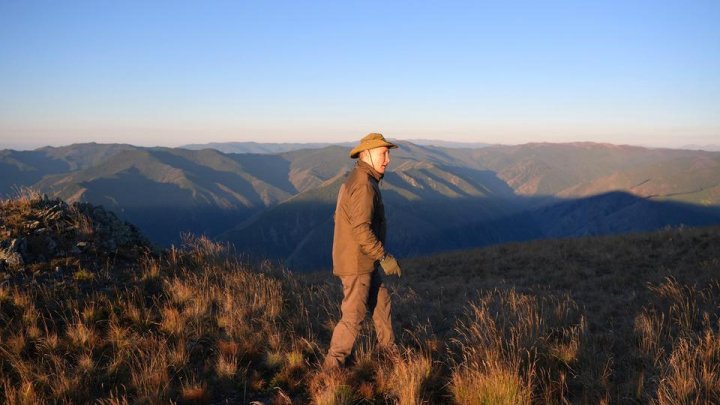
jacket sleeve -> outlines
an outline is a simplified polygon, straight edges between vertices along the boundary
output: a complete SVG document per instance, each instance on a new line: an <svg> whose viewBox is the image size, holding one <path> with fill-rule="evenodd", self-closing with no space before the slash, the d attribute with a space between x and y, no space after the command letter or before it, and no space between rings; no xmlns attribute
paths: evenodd
<svg viewBox="0 0 720 405"><path fill-rule="evenodd" d="M380 260L385 254L384 247L379 238L372 230L371 225L375 206L374 202L375 196L375 190L369 185L361 185L350 192L348 204L350 224L352 231L352 235L356 243L358 243L362 252L375 260Z"/></svg>

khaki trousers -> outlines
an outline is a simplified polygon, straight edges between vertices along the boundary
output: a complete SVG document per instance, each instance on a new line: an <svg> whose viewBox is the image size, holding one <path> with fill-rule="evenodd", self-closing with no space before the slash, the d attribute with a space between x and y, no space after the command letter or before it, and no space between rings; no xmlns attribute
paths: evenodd
<svg viewBox="0 0 720 405"><path fill-rule="evenodd" d="M334 329L329 350L323 365L324 369L331 369L341 367L351 352L360 330L361 323L369 311L371 313L380 346L385 347L394 344L394 335L391 323L391 305L389 292L383 283L382 275L375 269L372 273L340 277L343 287L344 296L341 307L342 318Z"/></svg>

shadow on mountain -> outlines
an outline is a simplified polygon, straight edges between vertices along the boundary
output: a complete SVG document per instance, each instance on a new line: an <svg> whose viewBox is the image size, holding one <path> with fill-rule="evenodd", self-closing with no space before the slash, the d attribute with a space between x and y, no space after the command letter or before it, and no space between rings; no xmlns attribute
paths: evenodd
<svg viewBox="0 0 720 405"><path fill-rule="evenodd" d="M720 206L704 206L674 201L661 201L639 197L626 192L616 191L576 200L567 200L540 209L533 213L545 237L604 235L628 232L641 232L650 231L665 227L690 226L690 227L720 224Z"/></svg>
<svg viewBox="0 0 720 405"><path fill-rule="evenodd" d="M290 162L278 155L240 154L227 155L229 157L242 165L244 170L253 176L269 184L273 185L290 194L294 194L298 192L294 185L289 181L288 176L290 169Z"/></svg>
<svg viewBox="0 0 720 405"><path fill-rule="evenodd" d="M195 235L215 235L225 230L228 224L243 222L249 217L256 213L256 211L247 209L237 209L221 210L210 207L200 207L195 209L165 206L167 207L137 208L130 208L117 212L120 217L134 224L149 238L159 246L168 247L173 244L177 246L181 241L182 233L191 233Z"/></svg>
<svg viewBox="0 0 720 405"><path fill-rule="evenodd" d="M70 165L65 161L49 157L46 153L37 151L20 151L6 150L0 152L0 174L0 197L10 197L14 190L19 185L31 185L39 181L45 176L65 172L70 170Z"/></svg>
<svg viewBox="0 0 720 405"><path fill-rule="evenodd" d="M432 201L407 202L397 205L386 199L388 226L387 249L400 258L426 255L445 251L540 239L588 236L650 231L668 227L689 226L693 227L720 224L720 207L707 207L675 202L647 200L624 192L612 192L587 198L549 201L548 197L503 199L499 198L450 198ZM240 251L247 252L249 258L283 260L292 271L304 271L330 268L332 240L334 203L304 201L283 207L282 211L256 220L242 228L223 236ZM509 214L501 217L493 216L499 206L510 207Z"/></svg>
<svg viewBox="0 0 720 405"><path fill-rule="evenodd" d="M211 235L216 234L227 228L228 224L237 223L246 219L258 210L244 207L225 209L194 203L193 190L181 188L177 184L156 182L145 177L138 169L133 168L120 173L115 178L103 178L81 183L79 184L86 189L84 198L111 209L124 219L136 225L155 243L166 246L179 241L181 233L186 232Z"/></svg>
<svg viewBox="0 0 720 405"><path fill-rule="evenodd" d="M332 241L334 203L322 202L298 202L291 205L281 205L261 214L247 225L224 233L219 238L231 242L236 248L254 260L261 260L268 259L284 261L288 264L293 263L293 267L308 269L329 265L330 250Z"/></svg>

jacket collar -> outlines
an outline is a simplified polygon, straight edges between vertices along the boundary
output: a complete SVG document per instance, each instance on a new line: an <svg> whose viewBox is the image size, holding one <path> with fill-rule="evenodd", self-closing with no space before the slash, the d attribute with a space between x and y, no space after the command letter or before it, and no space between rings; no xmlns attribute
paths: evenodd
<svg viewBox="0 0 720 405"><path fill-rule="evenodd" d="M379 182L384 176L384 175L378 172L371 166L365 162L361 160L358 160L356 166L359 170L361 170L365 172L371 177L375 179L375 180Z"/></svg>

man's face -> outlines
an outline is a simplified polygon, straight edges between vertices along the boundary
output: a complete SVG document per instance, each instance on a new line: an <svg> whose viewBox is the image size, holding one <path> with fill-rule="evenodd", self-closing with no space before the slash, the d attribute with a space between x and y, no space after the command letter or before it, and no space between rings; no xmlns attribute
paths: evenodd
<svg viewBox="0 0 720 405"><path fill-rule="evenodd" d="M384 174L386 169L390 162L390 153L388 147L381 147L375 148L368 150L368 158L366 162L372 165L375 170L380 174Z"/></svg>

